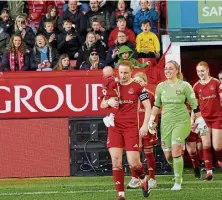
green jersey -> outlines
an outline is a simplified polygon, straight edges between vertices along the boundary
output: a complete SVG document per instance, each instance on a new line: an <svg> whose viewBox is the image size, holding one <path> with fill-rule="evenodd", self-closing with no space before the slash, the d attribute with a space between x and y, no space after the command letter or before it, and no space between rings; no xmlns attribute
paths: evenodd
<svg viewBox="0 0 222 200"><path fill-rule="evenodd" d="M155 96L155 101L154 105L158 107L162 107L162 115L161 122L165 124L169 123L182 122L186 122L190 120L190 116L186 103L186 99L190 105L192 109L196 109L197 107L197 101L195 97L195 94L190 84L187 82L180 80L178 80L174 83L170 83L167 81L162 82L157 86Z"/></svg>

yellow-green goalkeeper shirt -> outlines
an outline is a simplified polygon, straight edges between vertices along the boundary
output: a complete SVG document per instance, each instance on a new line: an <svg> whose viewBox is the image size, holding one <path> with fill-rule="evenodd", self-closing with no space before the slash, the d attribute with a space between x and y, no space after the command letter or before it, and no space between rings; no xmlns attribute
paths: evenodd
<svg viewBox="0 0 222 200"><path fill-rule="evenodd" d="M189 83L181 80L178 80L174 83L170 83L167 81L162 82L157 86L155 94L155 101L154 105L158 107L162 107L162 115L161 122L165 124L168 123L186 122L191 119L186 105L186 99L190 105L192 109L192 110L197 108L197 101L195 97L194 91Z"/></svg>

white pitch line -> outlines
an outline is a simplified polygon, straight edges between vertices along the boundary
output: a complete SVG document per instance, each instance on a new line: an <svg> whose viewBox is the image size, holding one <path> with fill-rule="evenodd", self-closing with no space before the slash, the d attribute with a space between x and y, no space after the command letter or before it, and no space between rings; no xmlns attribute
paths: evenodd
<svg viewBox="0 0 222 200"><path fill-rule="evenodd" d="M39 191L35 192L24 192L4 193L0 193L0 196L14 196L31 195L42 195L59 194L71 194L88 193L105 193L114 192L117 190L112 189L110 190L92 190L82 191L84 190L76 191L63 191L65 192L59 191L47 191L43 192ZM222 188L184 188L184 190L200 190L198 189L205 190L222 190ZM157 188L155 189L151 189L155 191L170 191L170 188ZM127 192L140 191L140 189L134 189L132 190L127 190Z"/></svg>

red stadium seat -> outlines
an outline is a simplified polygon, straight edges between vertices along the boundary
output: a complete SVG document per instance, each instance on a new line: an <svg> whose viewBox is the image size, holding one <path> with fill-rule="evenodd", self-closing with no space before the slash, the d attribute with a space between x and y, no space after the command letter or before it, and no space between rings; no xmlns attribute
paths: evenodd
<svg viewBox="0 0 222 200"><path fill-rule="evenodd" d="M76 68L76 66L77 60L70 60L70 64L72 68Z"/></svg>
<svg viewBox="0 0 222 200"><path fill-rule="evenodd" d="M28 0L28 7L29 13L29 17L32 22L40 22L41 18L41 16L45 14L46 2L42 0Z"/></svg>

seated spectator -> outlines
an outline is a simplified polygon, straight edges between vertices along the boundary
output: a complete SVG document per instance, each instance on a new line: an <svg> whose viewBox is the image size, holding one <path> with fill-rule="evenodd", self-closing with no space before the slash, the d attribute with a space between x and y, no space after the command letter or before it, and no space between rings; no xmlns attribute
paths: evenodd
<svg viewBox="0 0 222 200"><path fill-rule="evenodd" d="M14 30L15 34L20 34L22 37L28 49L31 50L33 48L35 41L35 34L31 27L28 26L27 24L28 24L26 16L20 15L18 16L17 16L15 21Z"/></svg>
<svg viewBox="0 0 222 200"><path fill-rule="evenodd" d="M62 55L62 53L64 53L68 54L70 59L77 59L78 55L78 53L80 45L80 40L77 33L73 27L72 26L72 21L69 19L64 19L63 22L63 31L58 37L58 44L57 42L58 49Z"/></svg>
<svg viewBox="0 0 222 200"><path fill-rule="evenodd" d="M76 0L69 0L68 3L68 8L59 18L58 24L58 28L60 32L63 32L63 20L69 18L72 22L72 24L78 34L81 41L81 44L83 44L85 40L85 36L87 32L87 23L85 15L78 9L78 1Z"/></svg>
<svg viewBox="0 0 222 200"><path fill-rule="evenodd" d="M89 70L99 69L103 69L105 66L105 64L103 60L99 57L99 53L98 50L93 48L93 49L90 50L90 54L88 60L83 62L80 67L80 69Z"/></svg>
<svg viewBox="0 0 222 200"><path fill-rule="evenodd" d="M125 46L122 46L119 50L118 55L119 59L117 65L118 67L118 64L122 62L123 60L127 60L131 62L135 68L143 68L147 66L149 64L145 63L139 63L136 59L132 58L133 53L132 49L131 49L127 46L123 45Z"/></svg>
<svg viewBox="0 0 222 200"><path fill-rule="evenodd" d="M160 56L160 45L158 37L156 35L150 31L151 29L151 24L149 20L144 20L141 27L143 31L143 32L138 35L136 39L136 49L138 53L138 57L141 58L159 58Z"/></svg>
<svg viewBox="0 0 222 200"><path fill-rule="evenodd" d="M77 59L77 63L76 65L78 69L84 60L85 62L89 57L91 49L97 49L97 50L99 53L99 57L103 59L105 59L105 53L106 53L104 48L100 41L97 41L96 34L92 32L89 32L86 37L86 40L84 44L80 49L79 54Z"/></svg>
<svg viewBox="0 0 222 200"><path fill-rule="evenodd" d="M0 27L2 27L4 31L5 32L11 36L13 32L13 28L14 24L12 20L9 16L9 12L7 8L5 8L1 10L0 19Z"/></svg>
<svg viewBox="0 0 222 200"><path fill-rule="evenodd" d="M8 45L10 40L10 36L4 31L2 27L0 27L0 61L2 60L2 56L6 49L7 45Z"/></svg>
<svg viewBox="0 0 222 200"><path fill-rule="evenodd" d="M103 31L109 31L110 29L110 16L109 12L102 8L99 8L99 4L98 0L90 0L89 5L91 9L91 10L86 13L87 23L87 28L89 31L92 25L93 18L99 18L101 23L102 28L100 29Z"/></svg>
<svg viewBox="0 0 222 200"><path fill-rule="evenodd" d="M43 15L42 16L41 20L39 24L38 34L41 34L39 33L43 34L45 31L45 24L43 24L47 21L51 21L54 25L53 24L54 28L54 31L57 31L58 19L58 7L54 5L55 6L49 6L47 12L47 14Z"/></svg>
<svg viewBox="0 0 222 200"><path fill-rule="evenodd" d="M29 53L26 48L22 37L20 36L22 35L16 35L16 34L12 36L10 40L9 46L6 52L3 54L1 71L24 71L29 70Z"/></svg>
<svg viewBox="0 0 222 200"><path fill-rule="evenodd" d="M106 56L106 60L105 61L106 65L114 67L117 62L118 62L118 52L120 47L124 45L128 46L129 48L133 50L134 53L133 53L132 57L136 59L137 58L137 54L135 45L132 42L128 41L128 35L127 33L123 31L119 31L117 35L117 43L112 46L108 49L108 52Z"/></svg>
<svg viewBox="0 0 222 200"><path fill-rule="evenodd" d="M121 16L120 16L118 17L117 18L117 26L110 34L108 40L108 46L110 47L116 43L117 41L117 37L118 31L123 31L127 33L128 35L128 40L135 44L135 36L134 32L130 29L126 27L126 21L125 17Z"/></svg>
<svg viewBox="0 0 222 200"><path fill-rule="evenodd" d="M117 7L116 11L114 11L112 12L110 22L111 20L111 27L112 29L116 28L117 20L117 19L119 16L123 16L126 20L126 26L131 29L133 29L133 23L134 17L132 13L132 9L131 8L127 8L127 5L125 1L123 0L118 0Z"/></svg>
<svg viewBox="0 0 222 200"><path fill-rule="evenodd" d="M54 70L71 70L72 68L70 62L70 60L68 54L62 54L59 59L58 63L56 65L53 69Z"/></svg>
<svg viewBox="0 0 222 200"><path fill-rule="evenodd" d="M57 48L57 44L58 36L56 31L55 33L54 26L54 22L50 20L46 20L44 23L44 32L41 34L45 36L49 43L51 47L56 48Z"/></svg>
<svg viewBox="0 0 222 200"><path fill-rule="evenodd" d="M137 35L142 32L141 27L141 25L142 21L147 20L149 20L151 23L151 31L156 34L158 33L157 26L157 22L159 18L159 15L155 9L155 5L150 2L146 0L140 0L140 5L141 9L137 12L134 18L134 31L136 34Z"/></svg>
<svg viewBox="0 0 222 200"><path fill-rule="evenodd" d="M104 47L105 48L107 48L108 36L107 32L102 28L100 20L97 18L93 18L92 25L92 30L90 30L96 34L97 41L100 41Z"/></svg>
<svg viewBox="0 0 222 200"><path fill-rule="evenodd" d="M41 35L37 35L35 39L35 45L31 54L30 62L30 66L31 70L42 71L51 71L52 69L56 64L59 58L59 54L57 50L54 48L50 47L45 36Z"/></svg>

